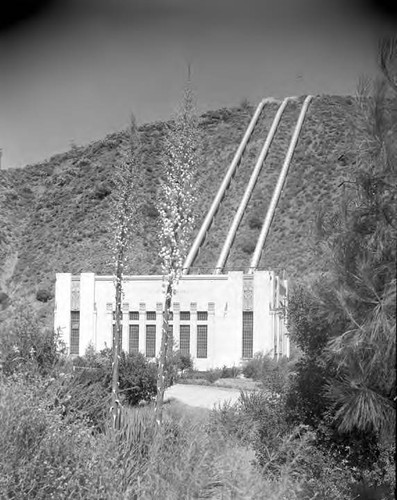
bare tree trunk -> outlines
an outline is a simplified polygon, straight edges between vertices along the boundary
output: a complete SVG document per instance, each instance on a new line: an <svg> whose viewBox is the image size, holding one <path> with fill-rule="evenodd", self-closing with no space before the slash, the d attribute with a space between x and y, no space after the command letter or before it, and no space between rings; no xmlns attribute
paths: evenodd
<svg viewBox="0 0 397 500"><path fill-rule="evenodd" d="M118 263L117 267L116 278L116 310L115 312L116 326L113 337L113 354L112 387L112 411L113 427L116 431L120 429L121 409L121 405L119 399L119 364L120 342L119 342L122 329L121 314L122 314L121 307L122 292L121 267Z"/></svg>
<svg viewBox="0 0 397 500"><path fill-rule="evenodd" d="M172 284L170 279L167 286L164 311L162 327L162 332L160 353L159 360L157 384L157 394L155 412L157 426L161 428L163 416L163 407L165 387L166 368L165 368L167 357L169 337L169 320L171 304L172 290Z"/></svg>

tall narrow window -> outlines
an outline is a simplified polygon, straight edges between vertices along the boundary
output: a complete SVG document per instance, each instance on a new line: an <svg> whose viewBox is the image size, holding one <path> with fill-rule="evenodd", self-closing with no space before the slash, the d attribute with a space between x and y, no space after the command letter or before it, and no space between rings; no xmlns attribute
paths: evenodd
<svg viewBox="0 0 397 500"><path fill-rule="evenodd" d="M253 358L253 311L243 311L243 321L242 344L242 358Z"/></svg>
<svg viewBox="0 0 397 500"><path fill-rule="evenodd" d="M197 358L207 358L208 334L208 329L207 325L197 325Z"/></svg>
<svg viewBox="0 0 397 500"><path fill-rule="evenodd" d="M155 357L156 351L156 325L146 325L146 356L149 357Z"/></svg>
<svg viewBox="0 0 397 500"><path fill-rule="evenodd" d="M70 354L73 355L79 355L79 342L80 320L80 311L71 311L71 322L70 345Z"/></svg>
<svg viewBox="0 0 397 500"><path fill-rule="evenodd" d="M180 325L180 350L181 354L185 355L189 355L190 353L190 325Z"/></svg>
<svg viewBox="0 0 397 500"><path fill-rule="evenodd" d="M129 327L129 353L138 353L139 351L139 325L137 324L130 324Z"/></svg>

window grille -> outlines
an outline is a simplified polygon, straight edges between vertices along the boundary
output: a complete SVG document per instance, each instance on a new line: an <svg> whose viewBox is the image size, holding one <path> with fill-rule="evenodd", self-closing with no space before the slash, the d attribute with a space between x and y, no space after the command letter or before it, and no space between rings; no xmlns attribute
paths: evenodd
<svg viewBox="0 0 397 500"><path fill-rule="evenodd" d="M155 321L156 319L156 312L154 311L150 311L146 312L146 320L151 321Z"/></svg>
<svg viewBox="0 0 397 500"><path fill-rule="evenodd" d="M197 358L207 358L208 336L208 329L207 325L197 325Z"/></svg>
<svg viewBox="0 0 397 500"><path fill-rule="evenodd" d="M190 353L190 325L180 325L180 345L179 347L181 354L185 355L189 355Z"/></svg>
<svg viewBox="0 0 397 500"><path fill-rule="evenodd" d="M129 325L129 353L138 353L139 351L139 325L133 324L134 325Z"/></svg>
<svg viewBox="0 0 397 500"><path fill-rule="evenodd" d="M208 319L208 312L206 311L198 311L197 314L197 320L200 321L207 321Z"/></svg>
<svg viewBox="0 0 397 500"><path fill-rule="evenodd" d="M70 354L72 355L79 354L79 345L80 317L80 311L71 311L71 322L70 345Z"/></svg>
<svg viewBox="0 0 397 500"><path fill-rule="evenodd" d="M183 321L190 321L190 312L188 311L181 311L180 314L180 320Z"/></svg>
<svg viewBox="0 0 397 500"><path fill-rule="evenodd" d="M139 311L130 311L129 314L129 320L132 321L139 321Z"/></svg>
<svg viewBox="0 0 397 500"><path fill-rule="evenodd" d="M243 311L243 321L242 344L242 358L253 358L253 311Z"/></svg>
<svg viewBox="0 0 397 500"><path fill-rule="evenodd" d="M146 325L146 356L149 357L155 357L156 351L156 326L154 325Z"/></svg>

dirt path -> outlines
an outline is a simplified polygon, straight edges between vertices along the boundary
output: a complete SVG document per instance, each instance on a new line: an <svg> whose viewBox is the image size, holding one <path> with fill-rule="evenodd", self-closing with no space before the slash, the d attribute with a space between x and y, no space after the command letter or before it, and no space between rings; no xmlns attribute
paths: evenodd
<svg viewBox="0 0 397 500"><path fill-rule="evenodd" d="M227 401L231 403L236 402L240 394L240 391L235 389L224 388L205 386L194 385L176 384L165 391L165 399L170 400L175 399L189 406L211 409L214 407Z"/></svg>

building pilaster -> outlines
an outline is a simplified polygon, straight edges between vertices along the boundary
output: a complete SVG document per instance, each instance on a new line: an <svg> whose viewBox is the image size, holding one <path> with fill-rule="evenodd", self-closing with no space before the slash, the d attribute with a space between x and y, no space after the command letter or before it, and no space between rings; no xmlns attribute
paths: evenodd
<svg viewBox="0 0 397 500"><path fill-rule="evenodd" d="M208 302L208 319L207 342L208 340L207 349L208 349L207 356L209 361L209 365L212 367L214 366L215 352L215 302Z"/></svg>
<svg viewBox="0 0 397 500"><path fill-rule="evenodd" d="M190 333L191 331L190 340L190 353L193 359L197 358L197 303L195 302L191 302L190 305Z"/></svg>

